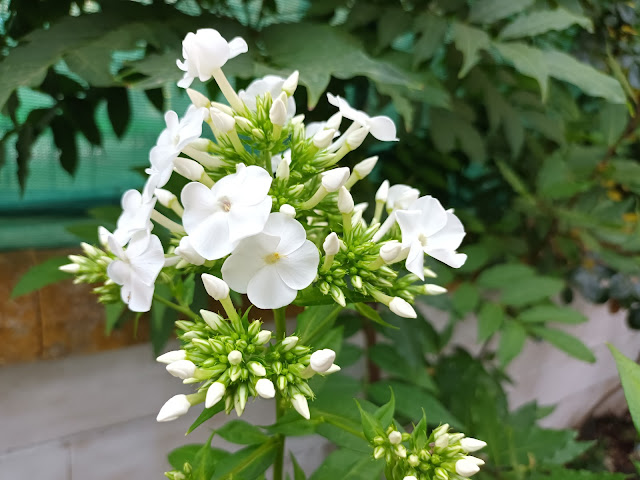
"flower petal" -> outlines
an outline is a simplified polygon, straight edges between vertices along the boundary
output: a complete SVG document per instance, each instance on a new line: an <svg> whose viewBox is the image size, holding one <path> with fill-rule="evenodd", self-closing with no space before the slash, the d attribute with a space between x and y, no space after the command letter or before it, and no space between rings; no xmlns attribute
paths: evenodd
<svg viewBox="0 0 640 480"><path fill-rule="evenodd" d="M368 124L370 128L370 134L380 141L398 141L396 134L396 127L392 119L386 116L377 116L369 119Z"/></svg>
<svg viewBox="0 0 640 480"><path fill-rule="evenodd" d="M227 213L219 212L209 216L197 224L187 231L191 240L191 243L196 252L208 260L213 260L221 258L231 253L235 245L229 238L229 225L227 219Z"/></svg>
<svg viewBox="0 0 640 480"><path fill-rule="evenodd" d="M466 234L463 225L456 215L451 212L446 212L447 218L447 222L444 227L429 237L427 242L429 247L435 249L439 249L456 250L461 245L462 241Z"/></svg>
<svg viewBox="0 0 640 480"><path fill-rule="evenodd" d="M107 274L111 280L113 280L117 285L122 285L128 282L131 276L131 268L129 264L123 261L119 260L115 260L108 264L107 270Z"/></svg>
<svg viewBox="0 0 640 480"><path fill-rule="evenodd" d="M270 235L263 234L259 234L243 240L237 245L232 254L225 261L222 267L222 278L229 286L233 290L240 293L246 293L250 281L260 269L267 265L264 258L273 253L278 243L279 239Z"/></svg>
<svg viewBox="0 0 640 480"><path fill-rule="evenodd" d="M272 204L272 198L269 196L258 204L249 206L238 204L232 204L231 208L227 215L229 227L229 235L230 241L234 242L261 232L268 220Z"/></svg>
<svg viewBox="0 0 640 480"><path fill-rule="evenodd" d="M229 47L229 59L233 58L243 53L248 52L248 46L246 42L243 38L238 36L234 38L228 43Z"/></svg>
<svg viewBox="0 0 640 480"><path fill-rule="evenodd" d="M136 312L146 312L150 310L154 291L154 284L148 285L141 281L140 279L133 276L130 283L128 285L128 289L123 288L123 292L127 293L127 298L122 299L127 303L130 310Z"/></svg>
<svg viewBox="0 0 640 480"><path fill-rule="evenodd" d="M280 255L288 255L302 246L306 239L306 233L303 226L296 220L282 213L276 212L270 214L267 222L264 228L264 233L279 237L280 241L276 250Z"/></svg>
<svg viewBox="0 0 640 480"><path fill-rule="evenodd" d="M316 276L318 271L319 257L318 249L311 241L305 240L302 246L279 260L275 263L278 273L287 286L296 290L301 290L309 286Z"/></svg>
<svg viewBox="0 0 640 480"><path fill-rule="evenodd" d="M438 249L432 249L426 248L425 251L427 254L431 256L453 268L460 268L466 262L467 256L466 254L458 253L452 250Z"/></svg>
<svg viewBox="0 0 640 480"><path fill-rule="evenodd" d="M401 229L402 237L402 246L406 247L417 241L421 231L420 224L421 216L419 211L411 210L398 210L392 213L395 217Z"/></svg>
<svg viewBox="0 0 640 480"><path fill-rule="evenodd" d="M191 182L182 189L181 196L181 201L184 208L183 221L183 225L189 236L192 230L195 230L201 222L219 211L218 203L211 189L198 182Z"/></svg>
<svg viewBox="0 0 640 480"><path fill-rule="evenodd" d="M266 265L257 272L250 281L247 288L247 294L249 299L257 308L264 309L270 309L279 308L290 304L297 297L297 290L291 288L283 281L274 265Z"/></svg>
<svg viewBox="0 0 640 480"><path fill-rule="evenodd" d="M409 210L418 210L421 212L420 231L430 239L432 235L442 229L447 223L448 217L444 208L438 200L431 196L424 196L419 198L410 205Z"/></svg>
<svg viewBox="0 0 640 480"><path fill-rule="evenodd" d="M148 246L144 252L136 257L131 259L131 263L135 273L142 282L148 285L152 285L157 278L165 263L164 252L162 245L159 239L156 235L151 235L149 241Z"/></svg>
<svg viewBox="0 0 640 480"><path fill-rule="evenodd" d="M420 243L416 241L411 244L408 256L405 265L406 269L410 272L415 274L422 280L424 280L424 252Z"/></svg>
<svg viewBox="0 0 640 480"><path fill-rule="evenodd" d="M263 168L256 166L249 166L245 168L239 169L237 173L229 176L233 177L233 190L227 192L227 196L232 200L232 203L239 203L245 205L254 205L263 201L268 194L272 181L271 175Z"/></svg>

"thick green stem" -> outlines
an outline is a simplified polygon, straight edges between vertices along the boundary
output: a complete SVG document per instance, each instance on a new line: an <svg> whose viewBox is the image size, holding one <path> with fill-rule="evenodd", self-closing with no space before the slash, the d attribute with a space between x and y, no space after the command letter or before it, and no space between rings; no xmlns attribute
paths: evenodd
<svg viewBox="0 0 640 480"><path fill-rule="evenodd" d="M276 455L273 470L273 480L283 480L283 469L285 445L285 436L279 433L276 437L277 444L276 449ZM276 340L280 341L286 337L286 306L278 309L273 309L276 332ZM276 390L276 422L284 415L286 410L284 405L282 396L279 390Z"/></svg>
<svg viewBox="0 0 640 480"><path fill-rule="evenodd" d="M199 319L199 316L188 308L179 305L174 303L167 299L158 295L159 294L154 294L153 298L161 303L178 312L182 313L190 318L195 320Z"/></svg>

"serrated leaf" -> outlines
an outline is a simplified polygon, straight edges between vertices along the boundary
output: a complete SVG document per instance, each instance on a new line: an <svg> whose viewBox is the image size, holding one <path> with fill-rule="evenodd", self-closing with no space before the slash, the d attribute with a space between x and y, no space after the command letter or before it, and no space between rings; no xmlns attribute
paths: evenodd
<svg viewBox="0 0 640 480"><path fill-rule="evenodd" d="M519 322L512 321L508 321L503 328L497 352L497 356L501 366L505 367L507 365L519 354L524 346L526 338L526 331Z"/></svg>
<svg viewBox="0 0 640 480"><path fill-rule="evenodd" d="M480 51L489 48L491 44L491 40L487 33L482 30L456 22L453 25L453 33L454 43L457 49L463 53L463 63L457 77L462 78L477 64L480 59Z"/></svg>
<svg viewBox="0 0 640 480"><path fill-rule="evenodd" d="M592 96L604 98L613 103L622 104L626 102L625 94L620 84L616 79L605 74L565 53L554 50L547 50L544 53L550 76L557 79L570 83L581 89L584 93Z"/></svg>
<svg viewBox="0 0 640 480"><path fill-rule="evenodd" d="M500 329L503 324L505 319L504 312L500 306L500 305L493 303L484 303L478 314L478 343L483 343L496 333Z"/></svg>
<svg viewBox="0 0 640 480"><path fill-rule="evenodd" d="M114 87L108 89L106 97L107 103L107 108L108 116L114 132L118 138L122 138L126 131L131 117L131 110L128 91L125 87Z"/></svg>
<svg viewBox="0 0 640 480"><path fill-rule="evenodd" d="M508 263L506 264L500 264L489 268L482 272L478 278L477 283L482 286L488 288L501 288L509 285L516 281L534 276L535 272L533 268L524 264Z"/></svg>
<svg viewBox="0 0 640 480"><path fill-rule="evenodd" d="M562 307L555 305L538 305L522 312L518 316L518 320L525 323L554 323L577 324L582 323L587 321L587 317L572 308L566 307Z"/></svg>
<svg viewBox="0 0 640 480"><path fill-rule="evenodd" d="M575 24L579 25L591 33L593 32L593 25L590 19L582 15L578 15L562 8L558 8L554 10L546 10L534 11L518 17L504 28L498 36L502 39L512 39L536 36L553 30L560 31L565 30Z"/></svg>
<svg viewBox="0 0 640 480"><path fill-rule="evenodd" d="M636 430L640 433L640 365L625 356L614 346L609 344L608 346L615 360L625 395Z"/></svg>
<svg viewBox="0 0 640 480"><path fill-rule="evenodd" d="M253 445L262 443L268 440L268 436L264 434L260 428L241 420L232 420L227 422L224 426L219 429L217 429L215 433L219 436L232 443L244 445Z"/></svg>
<svg viewBox="0 0 640 480"><path fill-rule="evenodd" d="M70 175L74 175L78 162L78 156L75 135L75 131L73 126L66 117L58 115L54 117L50 125L52 130L55 145L60 154L59 159L61 165Z"/></svg>
<svg viewBox="0 0 640 480"><path fill-rule="evenodd" d="M519 42L513 42L507 43L495 42L493 45L504 58L513 65L516 70L522 74L536 79L540 87L542 99L543 102L546 101L548 94L548 78L549 74L547 65L542 51Z"/></svg>
<svg viewBox="0 0 640 480"><path fill-rule="evenodd" d="M60 266L70 263L70 260L66 256L51 258L39 264L32 267L20 278L18 282L13 288L11 295L12 299L35 291L48 285L71 278L70 274L59 270Z"/></svg>
<svg viewBox="0 0 640 480"><path fill-rule="evenodd" d="M591 350L587 347L577 338L563 331L555 329L551 329L546 327L532 327L531 331L567 354L585 362L593 363L596 359Z"/></svg>
<svg viewBox="0 0 640 480"><path fill-rule="evenodd" d="M536 276L520 279L515 281L510 285L502 287L501 298L502 302L506 305L517 307L521 307L547 298L557 294L566 286L564 281L556 278L543 276Z"/></svg>
<svg viewBox="0 0 640 480"><path fill-rule="evenodd" d="M534 3L534 0L478 0L471 5L469 17L469 22L477 23L490 24L502 19L523 11Z"/></svg>

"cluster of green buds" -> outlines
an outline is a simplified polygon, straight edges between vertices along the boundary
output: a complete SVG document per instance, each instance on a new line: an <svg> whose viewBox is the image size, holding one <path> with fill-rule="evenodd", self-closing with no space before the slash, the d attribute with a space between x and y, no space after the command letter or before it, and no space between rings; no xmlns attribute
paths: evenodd
<svg viewBox="0 0 640 480"><path fill-rule="evenodd" d="M193 479L192 474L193 469L191 464L189 462L185 462L182 467L182 471L174 470L163 473L167 478L171 480L189 480Z"/></svg>
<svg viewBox="0 0 640 480"><path fill-rule="evenodd" d="M167 364L167 371L187 384L198 384L197 391L190 395L176 395L166 402L158 416L158 421L167 421L175 419L187 412L191 405L204 402L206 408L211 408L223 401L224 409L228 415L234 408L238 416L242 415L250 397L274 398L279 393L280 401L291 405L306 419L310 418L307 399L313 399L314 395L307 381L316 374L326 375L341 370L334 363L336 353L329 349L323 349L313 352L310 347L299 344L298 337L291 335L271 344L272 331L262 329L261 320L249 321L249 309L241 316L235 309L229 295L229 287L220 279L208 274L203 274L203 281L208 293L222 304L228 318L207 310L200 310L201 316L192 320L178 320L176 324L182 344L181 350L170 351L158 357L157 361Z"/></svg>
<svg viewBox="0 0 640 480"><path fill-rule="evenodd" d="M465 437L463 433L451 433L448 424L440 425L427 436L427 425L424 416L422 421L416 426L411 434L400 432L393 424L386 429L386 436L378 435L372 439L374 450L373 456L377 459L384 458L386 463L385 476L390 480L463 480L475 474L485 462L481 459L468 454L486 446L485 442L472 438Z"/></svg>
<svg viewBox="0 0 640 480"><path fill-rule="evenodd" d="M107 304L119 301L120 297L120 287L113 282L109 277L107 273L107 268L115 257L111 252L82 242L81 245L84 255L69 255L68 257L71 263L61 266L59 270L75 275L74 283L101 284L93 289L93 293L99 296L99 302Z"/></svg>

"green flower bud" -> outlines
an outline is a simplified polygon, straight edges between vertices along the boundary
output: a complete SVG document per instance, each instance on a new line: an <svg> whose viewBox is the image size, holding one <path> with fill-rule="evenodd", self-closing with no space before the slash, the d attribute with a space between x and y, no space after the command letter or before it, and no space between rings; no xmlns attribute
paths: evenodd
<svg viewBox="0 0 640 480"><path fill-rule="evenodd" d="M381 445L385 443L386 443L386 439L384 437L380 436L376 436L375 438L374 436L373 443L375 445Z"/></svg>
<svg viewBox="0 0 640 480"><path fill-rule="evenodd" d="M376 460L381 458L386 455L386 450L383 446L379 446L375 448L374 451L373 455Z"/></svg>
<svg viewBox="0 0 640 480"><path fill-rule="evenodd" d="M447 472L447 471L440 467L435 468L435 477L439 480L449 480L449 476Z"/></svg>
<svg viewBox="0 0 640 480"><path fill-rule="evenodd" d="M287 385L287 380L285 376L280 375L277 379L277 386L279 390L283 391L286 389Z"/></svg>
<svg viewBox="0 0 640 480"><path fill-rule="evenodd" d="M418 456L414 454L413 454L408 457L408 462L412 467L416 467L420 464L420 460Z"/></svg>

